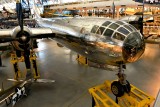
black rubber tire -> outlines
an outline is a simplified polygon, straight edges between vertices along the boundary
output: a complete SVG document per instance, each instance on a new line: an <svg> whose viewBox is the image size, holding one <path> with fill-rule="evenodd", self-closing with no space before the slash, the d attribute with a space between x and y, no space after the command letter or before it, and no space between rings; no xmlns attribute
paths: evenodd
<svg viewBox="0 0 160 107"><path fill-rule="evenodd" d="M123 86L119 81L116 81L112 82L111 86L111 90L113 94L117 97L119 97L123 96L125 91L124 90Z"/></svg>
<svg viewBox="0 0 160 107"><path fill-rule="evenodd" d="M123 86L124 90L127 94L128 93L132 90L131 89L130 83L126 80L126 83L128 84L124 85Z"/></svg>

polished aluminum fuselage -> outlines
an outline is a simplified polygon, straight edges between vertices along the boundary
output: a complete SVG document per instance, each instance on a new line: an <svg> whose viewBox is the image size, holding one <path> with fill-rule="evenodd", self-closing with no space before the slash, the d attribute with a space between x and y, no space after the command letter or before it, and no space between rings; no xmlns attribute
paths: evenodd
<svg viewBox="0 0 160 107"><path fill-rule="evenodd" d="M112 36L108 37L103 36L103 34L95 34L91 32L92 29L94 25L101 26L107 21L109 20L110 21L113 23L117 22L114 20L103 18L67 18L63 19L59 19L41 20L43 19L37 20L38 24L42 27L48 27L62 33L63 34L55 34L55 36L56 37L52 38L62 45L86 57L91 61L101 64L115 65L119 65L120 61L124 63L136 61L141 56L143 52L141 50L141 53L133 58L129 60L125 58L124 57L124 44L125 40L123 41L116 40L111 37ZM116 30L115 29L113 33L115 33L118 31ZM127 35L125 35L125 39L127 39ZM132 33L131 31L130 35ZM137 31L132 31L135 32Z"/></svg>

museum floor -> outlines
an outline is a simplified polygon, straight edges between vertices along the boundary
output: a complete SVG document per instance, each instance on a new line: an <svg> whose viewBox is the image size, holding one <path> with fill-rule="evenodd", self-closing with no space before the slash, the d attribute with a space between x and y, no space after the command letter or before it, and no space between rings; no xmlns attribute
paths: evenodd
<svg viewBox="0 0 160 107"><path fill-rule="evenodd" d="M40 72L42 78L49 79L53 79L57 82L53 83L41 84L33 84L31 88L31 92L29 96L20 100L15 107L91 107L91 96L88 91L88 89L94 86L101 84L106 80L113 80L117 78L115 74L118 72L100 70L102 69L93 68L77 64L76 58L77 54L65 48L58 47L55 41L46 39L44 39L39 41L39 47L37 55L38 59L38 68ZM160 88L160 49L159 45L147 45L145 53L143 57L139 61L127 65L127 71L126 69L127 78L129 82L145 92L146 92L155 98ZM13 78L13 70L12 66L10 62L10 58L3 56L3 63L6 67L0 68L0 82L3 81L5 87L10 85L9 81L6 81L7 78ZM25 64L21 63L21 69L24 69L24 65Z"/></svg>

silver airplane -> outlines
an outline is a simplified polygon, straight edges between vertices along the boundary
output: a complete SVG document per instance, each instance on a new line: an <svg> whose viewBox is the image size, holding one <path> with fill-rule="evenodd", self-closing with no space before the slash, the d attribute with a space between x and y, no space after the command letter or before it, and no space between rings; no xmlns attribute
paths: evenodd
<svg viewBox="0 0 160 107"><path fill-rule="evenodd" d="M16 13L15 9L7 8L10 6L6 6L4 5L2 10L9 13L14 14Z"/></svg>
<svg viewBox="0 0 160 107"><path fill-rule="evenodd" d="M4 39L2 38L0 39L0 43L10 41L16 50L21 51L30 50L33 46L33 42L32 38L50 37L56 41L61 45L66 47L86 57L90 61L97 64L102 65L110 65L119 67L118 75L119 81L113 82L111 88L114 95L118 97L123 95L125 91L126 92L130 92L130 83L126 80L125 75L123 71L126 63L131 63L137 61L141 57L144 52L145 48L145 44L144 39L140 32L136 28L124 21L104 18L84 18L80 17L70 18L63 18L49 19L41 18L38 12L38 7L34 4L33 8L35 13L37 24L42 28L31 28L24 26L21 33L21 28L22 27L18 26L13 29L6 29L8 30L2 29L0 32L0 36L9 36L13 38ZM127 89L122 89L125 87L122 85L126 85ZM113 90L118 89L117 92Z"/></svg>
<svg viewBox="0 0 160 107"><path fill-rule="evenodd" d="M136 61L140 58L143 53L145 49L145 44L143 36L140 33L136 28L124 21L102 18L83 18L79 17L75 18L55 19L50 20L43 18L40 17L37 11L38 11L36 6L34 6L35 13L37 24L41 27L51 29L51 32L55 34L54 35L53 39L57 41L60 44L82 55L87 57L88 59L97 63L113 65L119 65L120 62L127 63L135 62Z"/></svg>
<svg viewBox="0 0 160 107"><path fill-rule="evenodd" d="M49 30L50 29L53 34L54 34L52 38L52 39L56 41L61 45L66 47L84 56L90 61L97 64L102 65L101 68L104 65L109 65L118 66L119 68L118 75L119 81L114 81L111 85L111 89L113 93L116 97L120 97L121 96L126 92L130 92L131 88L129 83L126 79L126 76L123 71L125 67L124 64L129 63L131 63L137 61L141 57L144 52L145 48L145 43L144 38L139 31L135 27L130 24L126 22L121 20L117 20L102 18L84 18L80 17L74 18L49 19L51 20L41 18L38 13L38 10L36 6L34 6L34 9L37 23L40 27L45 28ZM126 86L124 89L124 85Z"/></svg>

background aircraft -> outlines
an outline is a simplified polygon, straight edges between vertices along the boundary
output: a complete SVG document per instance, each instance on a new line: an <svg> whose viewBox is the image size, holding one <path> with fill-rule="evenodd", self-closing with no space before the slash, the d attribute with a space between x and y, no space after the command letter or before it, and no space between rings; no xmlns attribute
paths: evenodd
<svg viewBox="0 0 160 107"><path fill-rule="evenodd" d="M3 10L4 11L8 13L13 13L11 14L16 13L16 10L10 8L6 8L4 5Z"/></svg>
<svg viewBox="0 0 160 107"><path fill-rule="evenodd" d="M13 47L13 48L16 52L17 57L21 57L21 55L23 55L25 60L26 67L28 72L27 72L28 74L26 75L30 75L32 73L30 72L31 66L29 57L30 53L30 50L35 48L34 45L35 47L34 40L32 39L42 37L42 33L43 34L45 29L28 28L26 25L25 27L23 23L24 15L22 12L22 6L19 0L17 0L16 6L18 22L19 26L17 26L12 29L2 29L0 32L1 32L0 37L0 42L2 43L11 42L11 43ZM30 76L26 76L27 78Z"/></svg>
<svg viewBox="0 0 160 107"><path fill-rule="evenodd" d="M36 81L31 78L29 78L25 80L19 80L7 79L9 81L15 82L15 84L11 87L7 89L4 89L3 84L1 88L2 90L0 92L0 106L2 107L12 105L12 107L14 107L19 100L24 97L27 97L30 92L30 87L32 84L33 83L52 83L56 82L53 80L43 79L39 79Z"/></svg>

